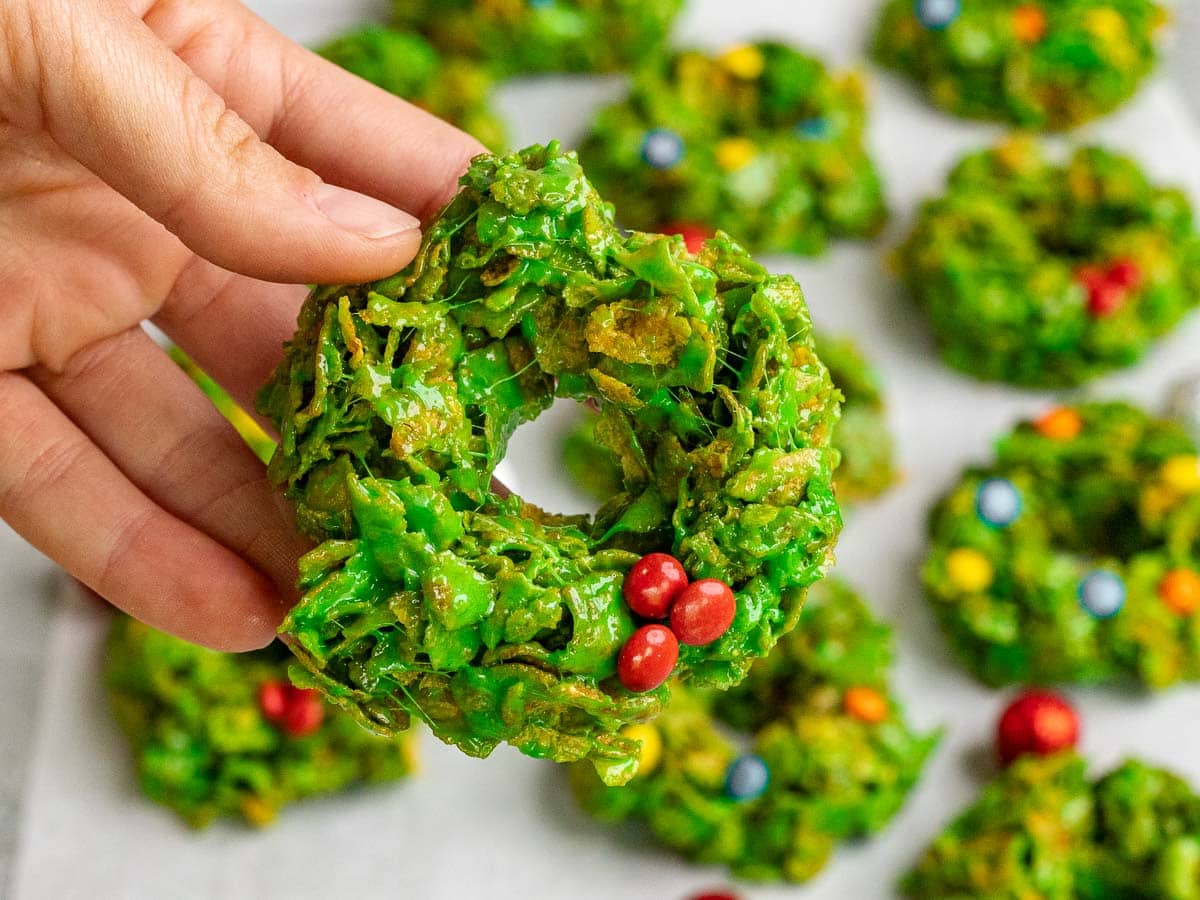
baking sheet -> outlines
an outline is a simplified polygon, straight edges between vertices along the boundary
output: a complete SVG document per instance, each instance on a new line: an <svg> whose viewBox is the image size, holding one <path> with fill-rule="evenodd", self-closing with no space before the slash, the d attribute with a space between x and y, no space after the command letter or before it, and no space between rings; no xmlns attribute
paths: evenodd
<svg viewBox="0 0 1200 900"><path fill-rule="evenodd" d="M470 759L424 736L422 773L408 784L294 806L266 833L223 824L196 835L136 793L125 747L109 718L97 675L105 616L92 606L66 603L55 626L26 797L14 886L18 900L53 898L338 898L342 897L683 898L696 890L730 885L722 870L686 865L642 837L593 824L575 809L558 768L503 749L485 762ZM946 168L964 151L992 139L1000 129L955 121L930 110L903 84L875 72L870 139L886 177L894 218L886 236L874 244L839 244L819 262L770 257L770 266L798 275L822 329L856 336L885 373L905 481L882 499L852 512L839 551L839 573L850 578L898 629L897 687L918 727L949 726L947 737L905 809L885 834L869 842L840 849L826 871L808 887L737 887L742 897L888 898L896 878L956 811L973 797L989 770L991 728L1006 696L978 687L953 665L919 594L915 570L923 548L925 510L966 462L987 456L992 438L1019 417L1043 410L1052 395L977 384L942 367L922 323L900 296L882 266L882 251L903 234L919 197L939 191ZM1099 771L1132 753L1174 768L1200 784L1200 687L1184 687L1154 698L1108 691L1072 691L1084 719L1083 749ZM801 0L693 0L679 30L681 41L712 45L764 35L786 36L845 65L859 58L875 3L866 0L819 3ZM1200 137L1174 88L1155 81L1127 109L1082 132L1138 155L1156 177L1182 183L1200 201ZM505 87L500 101L518 143L578 135L594 105L620 94L620 79L554 78ZM590 505L559 477L554 448L575 412L561 403L515 437L502 477L546 507L575 512ZM1160 344L1143 365L1095 384L1087 394L1128 397L1158 407L1167 383L1200 367L1199 315ZM300 40L314 40L379 3L261 0L251 4Z"/></svg>

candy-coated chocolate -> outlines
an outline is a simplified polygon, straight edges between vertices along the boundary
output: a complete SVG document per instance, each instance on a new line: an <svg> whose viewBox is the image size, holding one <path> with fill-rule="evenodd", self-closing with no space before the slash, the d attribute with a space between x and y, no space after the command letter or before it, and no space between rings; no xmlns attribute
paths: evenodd
<svg viewBox="0 0 1200 900"><path fill-rule="evenodd" d="M762 758L754 754L745 754L734 760L727 770L725 780L725 792L731 798L738 801L748 801L758 799L766 792L770 783L770 772L766 763Z"/></svg>
<svg viewBox="0 0 1200 900"><path fill-rule="evenodd" d="M990 560L979 551L972 548L956 548L948 553L946 559L946 575L952 585L962 592L977 592L987 589L994 581L994 568Z"/></svg>
<svg viewBox="0 0 1200 900"><path fill-rule="evenodd" d="M1159 596L1169 609L1181 616L1188 616L1200 610L1200 575L1193 569L1176 568L1167 572L1159 583L1157 590Z"/></svg>
<svg viewBox="0 0 1200 900"><path fill-rule="evenodd" d="M980 483L976 498L976 508L980 517L985 523L997 527L1005 527L1013 523L1020 516L1022 507L1020 492L1007 478L990 478Z"/></svg>
<svg viewBox="0 0 1200 900"><path fill-rule="evenodd" d="M1036 420L1034 426L1040 435L1055 440L1071 440L1079 435L1083 426L1082 419L1077 411L1069 407L1059 407L1050 410Z"/></svg>
<svg viewBox="0 0 1200 900"><path fill-rule="evenodd" d="M617 662L617 674L621 682L628 690L639 693L653 690L661 685L670 677L679 655L678 640L671 630L661 625L647 625L639 628L630 636L621 650Z"/></svg>
<svg viewBox="0 0 1200 900"><path fill-rule="evenodd" d="M1074 708L1060 695L1047 691L1035 690L1024 693L1011 702L1002 713L997 726L997 751L1002 764L1009 765L1020 755L1029 754L1044 756L1073 748L1079 737L1079 720Z"/></svg>
<svg viewBox="0 0 1200 900"><path fill-rule="evenodd" d="M876 689L865 686L854 686L847 689L843 698L843 705L848 714L862 721L872 724L877 724L886 720L889 715L889 706L886 697Z"/></svg>
<svg viewBox="0 0 1200 900"><path fill-rule="evenodd" d="M663 553L650 553L635 562L626 575L623 586L623 595L632 612L644 618L653 619L665 619L677 597L688 585L688 577L681 563L673 556Z"/></svg>
<svg viewBox="0 0 1200 900"><path fill-rule="evenodd" d="M717 640L729 630L736 613L736 599L731 587L717 579L700 579L687 585L677 597L670 611L670 627L681 643L691 646L702 646Z"/></svg>

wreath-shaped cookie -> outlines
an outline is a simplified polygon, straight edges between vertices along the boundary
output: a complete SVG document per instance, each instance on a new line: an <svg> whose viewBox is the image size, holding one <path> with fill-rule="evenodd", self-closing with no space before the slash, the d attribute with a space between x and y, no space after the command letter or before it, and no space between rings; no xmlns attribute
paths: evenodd
<svg viewBox="0 0 1200 900"><path fill-rule="evenodd" d="M1134 681L1156 688L1200 677L1200 465L1195 444L1177 423L1156 419L1125 403L1095 403L1052 409L1034 422L1024 422L999 442L994 463L970 469L934 509L930 518L930 551L923 568L924 586L937 618L957 656L970 672L987 684Z"/></svg>
<svg viewBox="0 0 1200 900"><path fill-rule="evenodd" d="M583 809L604 822L644 821L657 840L692 859L730 866L736 876L756 880L808 881L824 867L838 842L882 830L901 807L939 737L911 732L887 686L891 657L891 633L845 584L834 578L812 590L796 631L784 638L768 658L757 663L741 687L714 697L677 690L667 711L655 723L631 726L626 733L641 741L642 764L637 776L624 787L606 787L587 766L573 765L568 774ZM717 726L718 722L752 736L752 752L741 754Z"/></svg>
<svg viewBox="0 0 1200 900"><path fill-rule="evenodd" d="M843 394L842 415L833 435L833 445L841 457L835 475L835 490L841 504L864 501L880 495L896 481L893 440L888 427L879 375L853 340L817 335L818 354L829 370L834 385ZM589 410L564 439L562 449L563 465L575 484L597 500L604 501L620 491L620 460L597 440L595 409Z"/></svg>
<svg viewBox="0 0 1200 900"><path fill-rule="evenodd" d="M402 29L425 34L443 53L480 60L502 76L550 72L608 72L634 67L658 53L684 0L392 0L395 24Z"/></svg>
<svg viewBox="0 0 1200 900"><path fill-rule="evenodd" d="M760 43L733 47L716 57L691 49L649 62L637 73L628 98L600 112L580 149L580 157L599 190L616 203L622 224L647 230L708 234L719 228L736 235L752 250L818 254L831 238L875 235L886 219L878 173L864 146L865 99L860 75L831 75L821 61L782 44Z"/></svg>
<svg viewBox="0 0 1200 900"><path fill-rule="evenodd" d="M1080 148L1064 166L1048 161L1030 138L1015 136L991 150L969 154L950 173L946 195L923 204L915 228L894 256L901 279L928 316L947 364L976 377L1038 387L1074 385L1120 366L1129 366L1200 301L1200 241L1195 232L1191 206L1181 190L1153 185L1133 161L1098 147Z"/></svg>
<svg viewBox="0 0 1200 900"><path fill-rule="evenodd" d="M875 60L916 80L936 106L961 117L1003 120L1030 129L1067 129L1110 112L1129 98L1156 63L1155 35L1166 18L1165 8L1152 0L890 0L883 8L874 41Z"/></svg>
<svg viewBox="0 0 1200 900"><path fill-rule="evenodd" d="M531 755L562 760L591 758L615 781L632 776L637 743L617 733L622 725L654 716L668 693L662 682L673 673L692 683L727 689L795 625L806 590L827 568L841 521L832 486L838 396L815 352L809 313L793 278L770 275L730 238L720 234L692 254L678 236L621 232L574 157L555 145L473 160L457 197L429 226L413 264L376 285L318 287L303 306L296 335L260 401L282 436L269 473L296 503L300 527L323 544L301 561L302 598L282 627L314 686L382 731L404 730L413 715L469 754L484 755L505 740ZM545 410L556 396L599 403L599 439L622 460L621 489L594 518L552 516L492 487L492 473L516 427Z"/></svg>
<svg viewBox="0 0 1200 900"><path fill-rule="evenodd" d="M156 631L126 616L115 618L105 645L105 682L115 718L131 744L141 788L150 799L171 808L193 827L205 827L218 817L234 817L256 826L268 825L283 806L306 797L339 792L355 784L390 782L409 776L414 767L412 742L407 735L387 739L366 731L353 718L324 703L316 692L291 687L286 676L291 655L279 644L249 654L226 654L202 648Z"/></svg>
<svg viewBox="0 0 1200 900"><path fill-rule="evenodd" d="M1177 775L1137 760L1129 760L1095 782L1087 779L1085 761L1070 751L1045 757L1024 756L986 787L977 801L938 836L902 882L902 891L914 900L1044 897L1060 900L1100 900L1105 897L1132 900L1197 900L1200 896L1200 797Z"/></svg>
<svg viewBox="0 0 1200 900"><path fill-rule="evenodd" d="M443 57L428 41L416 34L403 32L380 26L365 26L337 37L317 49L322 56L358 76L419 106L471 134L487 147L498 151L506 146L505 125L491 105L493 78L481 65L468 59L456 56Z"/></svg>

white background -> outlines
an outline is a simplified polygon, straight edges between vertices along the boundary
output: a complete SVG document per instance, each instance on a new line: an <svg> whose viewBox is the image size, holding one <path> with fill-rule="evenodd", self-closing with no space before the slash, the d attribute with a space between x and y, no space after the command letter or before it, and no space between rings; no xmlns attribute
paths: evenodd
<svg viewBox="0 0 1200 900"><path fill-rule="evenodd" d="M676 898L729 883L721 870L690 867L642 838L594 825L575 810L557 767L501 750L488 761L471 760L424 736L422 773L405 786L295 806L267 833L223 825L195 835L136 794L126 750L107 715L97 676L104 619L93 607L70 603L55 624L20 832L14 895L19 898L321 897ZM976 384L941 367L924 327L882 269L882 253L902 235L919 197L939 191L945 170L957 156L999 134L997 129L954 121L929 110L904 86L875 72L870 141L884 171L894 218L887 234L873 245L839 245L822 260L768 259L770 266L799 276L820 327L857 336L886 375L905 483L880 501L853 511L839 550L839 573L856 583L898 630L896 685L918 727L948 726L948 736L902 814L884 835L865 844L841 849L828 869L808 887L738 887L743 897L890 898L895 880L950 816L974 796L988 771L990 731L1005 698L975 685L952 664L921 598L914 573L923 548L925 510L963 464L987 456L992 438L1019 417L1038 413L1052 396ZM1085 718L1083 748L1099 771L1131 753L1174 767L1200 786L1200 687L1185 687L1154 698L1113 691L1071 691ZM846 66L860 59L874 5L872 1L693 0L679 30L680 41L716 46L756 36L785 36ZM1154 81L1130 107L1082 133L1136 153L1157 177L1182 183L1200 200L1200 137L1172 86ZM620 94L619 79L554 79L506 87L500 100L517 144L578 136L595 104ZM573 511L587 506L559 477L554 449L572 411L560 405L517 435L503 476L508 483L550 508ZM1091 386L1089 394L1130 397L1157 407L1168 382L1200 367L1200 317L1193 317L1138 367ZM260 0L250 3L299 40L316 40L376 5L339 0Z"/></svg>

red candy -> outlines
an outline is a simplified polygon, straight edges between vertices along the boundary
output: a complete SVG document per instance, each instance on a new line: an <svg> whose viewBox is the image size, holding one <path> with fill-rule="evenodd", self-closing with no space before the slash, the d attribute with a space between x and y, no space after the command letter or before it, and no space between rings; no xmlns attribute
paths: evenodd
<svg viewBox="0 0 1200 900"><path fill-rule="evenodd" d="M736 602L732 589L725 583L716 579L701 579L688 585L679 596L670 610L671 629L680 642L692 646L700 646L716 640L728 631L733 621L736 610Z"/></svg>
<svg viewBox="0 0 1200 900"><path fill-rule="evenodd" d="M1127 289L1135 289L1141 284L1142 276L1140 268L1134 260L1127 258L1121 258L1111 264L1108 271L1108 279L1113 283Z"/></svg>
<svg viewBox="0 0 1200 900"><path fill-rule="evenodd" d="M617 661L617 673L622 684L631 691L640 693L653 690L669 678L678 658L679 647L676 637L671 630L661 625L645 625L636 630L622 648Z"/></svg>
<svg viewBox="0 0 1200 900"><path fill-rule="evenodd" d="M672 604L688 584L688 577L681 563L674 557L664 553L650 553L636 562L626 576L623 587L624 598L632 611L643 618L665 619Z"/></svg>
<svg viewBox="0 0 1200 900"><path fill-rule="evenodd" d="M689 253L694 254L698 253L701 249L705 240L712 236L713 232L709 229L701 225L689 223L679 223L666 226L661 230L663 234L677 234L683 237Z"/></svg>
<svg viewBox="0 0 1200 900"><path fill-rule="evenodd" d="M692 896L689 900L742 900L737 894L724 892L707 892Z"/></svg>
<svg viewBox="0 0 1200 900"><path fill-rule="evenodd" d="M318 730L323 722L325 711L318 692L312 689L292 688L290 700L282 721L283 730L292 737L301 737L309 735Z"/></svg>
<svg viewBox="0 0 1200 900"><path fill-rule="evenodd" d="M1046 756L1075 746L1078 740L1080 727L1076 711L1061 697L1051 692L1034 690L1022 694L1007 707L999 720L997 732L997 750L1002 764L1008 765L1021 755L1028 754Z"/></svg>
<svg viewBox="0 0 1200 900"><path fill-rule="evenodd" d="M1121 258L1113 261L1106 269L1095 265L1081 266L1075 273L1076 281L1085 288L1088 294L1088 308L1092 315L1099 318L1113 314L1123 306L1128 298L1129 293L1141 284L1142 274L1139 265L1131 258Z"/></svg>
<svg viewBox="0 0 1200 900"><path fill-rule="evenodd" d="M1111 281L1105 281L1089 289L1088 307L1091 314L1096 317L1103 317L1113 314L1123 306L1127 298L1128 293L1127 289Z"/></svg>
<svg viewBox="0 0 1200 900"><path fill-rule="evenodd" d="M258 702L263 715L272 722L281 722L288 707L290 685L277 681L266 681L260 686L258 694Z"/></svg>

